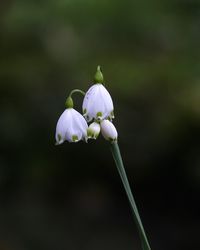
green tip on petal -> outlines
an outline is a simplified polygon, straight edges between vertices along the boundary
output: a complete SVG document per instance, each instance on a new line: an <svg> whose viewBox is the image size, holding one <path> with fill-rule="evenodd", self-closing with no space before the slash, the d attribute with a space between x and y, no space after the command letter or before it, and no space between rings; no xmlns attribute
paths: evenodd
<svg viewBox="0 0 200 250"><path fill-rule="evenodd" d="M103 83L104 82L104 78L102 73L101 70L100 65L99 67L98 65L97 70L94 77L94 83Z"/></svg>
<svg viewBox="0 0 200 250"><path fill-rule="evenodd" d="M73 108L74 104L73 106L73 100L70 95L66 100L65 104L66 108Z"/></svg>
<svg viewBox="0 0 200 250"><path fill-rule="evenodd" d="M94 139L97 139L99 135L100 134L94 134Z"/></svg>
<svg viewBox="0 0 200 250"><path fill-rule="evenodd" d="M111 118L114 118L114 111L111 111L110 116L111 114Z"/></svg>
<svg viewBox="0 0 200 250"><path fill-rule="evenodd" d="M87 137L90 138L93 136L93 133L91 129L89 127L87 130Z"/></svg>
<svg viewBox="0 0 200 250"><path fill-rule="evenodd" d="M62 142L62 137L59 133L57 136L57 140L55 144L56 146L61 144L63 141Z"/></svg>
<svg viewBox="0 0 200 250"><path fill-rule="evenodd" d="M59 133L57 136L59 143L62 139L62 137Z"/></svg>
<svg viewBox="0 0 200 250"><path fill-rule="evenodd" d="M96 116L97 118L97 119L102 117L102 112L97 112Z"/></svg>
<svg viewBox="0 0 200 250"><path fill-rule="evenodd" d="M72 137L72 141L75 142L79 141L78 140L78 136L77 135L73 135Z"/></svg>

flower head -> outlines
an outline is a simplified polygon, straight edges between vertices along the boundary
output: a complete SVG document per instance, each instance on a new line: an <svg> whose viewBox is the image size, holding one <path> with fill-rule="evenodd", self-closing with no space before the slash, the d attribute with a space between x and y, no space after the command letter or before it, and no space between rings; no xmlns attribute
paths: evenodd
<svg viewBox="0 0 200 250"><path fill-rule="evenodd" d="M101 130L102 134L106 140L112 141L112 142L117 140L118 134L116 129L112 122L111 122L108 120L103 120L101 123Z"/></svg>
<svg viewBox="0 0 200 250"><path fill-rule="evenodd" d="M95 122L91 123L93 124L90 124L87 130L87 134L88 138L95 139L97 138L100 132L100 127L99 123Z"/></svg>
<svg viewBox="0 0 200 250"><path fill-rule="evenodd" d="M63 143L66 140L70 142L77 142L81 140L87 140L87 132L88 126L83 116L73 108L67 108L62 114L59 119L57 123L56 130L56 136L55 134L56 141L58 145Z"/></svg>
<svg viewBox="0 0 200 250"><path fill-rule="evenodd" d="M94 119L95 120L111 119L114 118L113 111L114 109L112 99L109 93L106 89L101 83L97 83L90 87L85 96L84 99L82 107L83 109L83 114L86 119L88 122Z"/></svg>
<svg viewBox="0 0 200 250"><path fill-rule="evenodd" d="M110 119L114 118L113 109L114 111L113 103L112 99L109 93L106 89L103 84L104 80L103 75L101 71L100 66L98 66L97 69L96 73L94 77L94 85L92 85L86 93L84 98L82 107L83 111L83 115L89 123L92 119L100 121L104 119Z"/></svg>

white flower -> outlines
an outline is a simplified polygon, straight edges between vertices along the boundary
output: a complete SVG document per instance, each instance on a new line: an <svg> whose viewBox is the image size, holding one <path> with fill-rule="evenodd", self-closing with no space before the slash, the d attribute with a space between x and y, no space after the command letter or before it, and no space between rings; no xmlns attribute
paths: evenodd
<svg viewBox="0 0 200 250"><path fill-rule="evenodd" d="M116 129L112 122L111 122L108 120L103 120L101 123L101 130L102 134L106 140L115 141L117 140L118 134Z"/></svg>
<svg viewBox="0 0 200 250"><path fill-rule="evenodd" d="M86 140L87 140L87 132L88 126L83 116L73 108L67 108L62 114L59 119L57 123L56 130L56 136L55 134L57 144L61 144L66 140L70 142L77 142L81 140L81 139Z"/></svg>
<svg viewBox="0 0 200 250"><path fill-rule="evenodd" d="M83 114L86 119L89 123L92 119L97 120L110 119L114 118L113 110L114 110L112 99L109 93L103 85L99 83L97 83L90 87L88 91L86 92L83 103L82 107L83 109Z"/></svg>
<svg viewBox="0 0 200 250"><path fill-rule="evenodd" d="M88 138L95 139L97 138L100 132L100 127L99 123L95 122L94 122L91 124L90 125L87 130L87 134Z"/></svg>

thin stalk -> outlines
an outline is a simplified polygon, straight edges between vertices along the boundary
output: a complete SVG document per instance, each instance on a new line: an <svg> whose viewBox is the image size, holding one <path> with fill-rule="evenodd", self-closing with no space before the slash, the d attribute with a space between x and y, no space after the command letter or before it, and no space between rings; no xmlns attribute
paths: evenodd
<svg viewBox="0 0 200 250"><path fill-rule="evenodd" d="M142 222L136 205L131 189L129 183L125 170L122 159L119 147L117 142L113 142L112 144L111 142L111 151L114 159L120 176L125 190L131 207L136 225L139 232L140 237L143 250L151 250Z"/></svg>
<svg viewBox="0 0 200 250"><path fill-rule="evenodd" d="M71 91L69 96L71 97L74 93L80 93L84 96L85 96L85 92L81 90L77 89L75 89Z"/></svg>

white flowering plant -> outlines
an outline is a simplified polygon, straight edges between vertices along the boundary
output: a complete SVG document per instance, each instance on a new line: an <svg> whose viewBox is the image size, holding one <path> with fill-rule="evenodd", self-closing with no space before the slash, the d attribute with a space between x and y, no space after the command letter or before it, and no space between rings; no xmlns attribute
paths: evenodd
<svg viewBox="0 0 200 250"><path fill-rule="evenodd" d="M86 93L84 91L77 89L72 90L67 99L65 104L66 108L60 117L57 123L55 137L56 141L56 145L61 145L64 141L73 142L77 142L81 140L86 142L90 139L97 139L100 133L100 131L104 138L110 142L111 150L113 157L115 162L127 196L139 234L141 242L142 250L151 250L139 213L134 199L124 167L123 162L118 144L118 133L112 121L114 118L114 108L112 98L107 90L104 85L104 78L99 65L98 65L93 84ZM75 110L74 107L72 96L75 93L81 93L84 97L82 107L82 114Z"/></svg>

